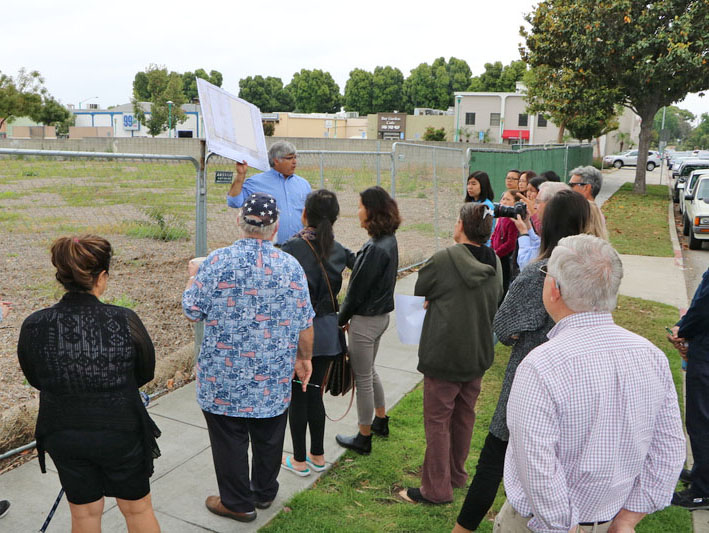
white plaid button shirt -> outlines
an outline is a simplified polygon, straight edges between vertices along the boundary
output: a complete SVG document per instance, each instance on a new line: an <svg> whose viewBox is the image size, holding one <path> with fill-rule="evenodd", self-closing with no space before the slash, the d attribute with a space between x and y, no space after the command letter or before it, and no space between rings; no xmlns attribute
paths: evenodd
<svg viewBox="0 0 709 533"><path fill-rule="evenodd" d="M609 313L577 313L563 319L548 333L549 341L530 352L517 369L508 404L507 415L510 437L505 463L504 482L508 500L521 516L532 516L527 527L536 532L567 531L578 522L609 521L623 508L636 512L650 513L668 506L685 458L685 444L676 392L665 354L647 340L616 325Z"/></svg>

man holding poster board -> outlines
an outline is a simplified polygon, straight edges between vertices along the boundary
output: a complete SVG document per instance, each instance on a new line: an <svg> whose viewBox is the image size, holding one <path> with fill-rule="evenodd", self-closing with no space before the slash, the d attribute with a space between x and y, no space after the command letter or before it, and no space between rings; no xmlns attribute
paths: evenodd
<svg viewBox="0 0 709 533"><path fill-rule="evenodd" d="M267 152L260 111L256 106L225 91L202 79L196 79L203 116L208 151L236 161L236 175L227 196L227 203L230 207L241 208L246 198L256 192L273 195L280 210L280 226L274 242L282 244L302 229L301 217L306 197L311 191L309 183L301 177L294 174L296 166L296 148L292 143L281 141L275 142ZM264 171L246 180L247 166Z"/></svg>
<svg viewBox="0 0 709 533"><path fill-rule="evenodd" d="M275 198L280 211L280 222L276 242L281 244L285 242L303 228L301 219L306 197L311 191L311 186L305 179L295 174L297 159L296 147L292 143L285 141L276 141L268 151L268 158L271 169L246 179L246 174L248 166L246 162L236 163L236 175L227 196L227 204L231 207L240 208L247 197L256 192L270 194Z"/></svg>

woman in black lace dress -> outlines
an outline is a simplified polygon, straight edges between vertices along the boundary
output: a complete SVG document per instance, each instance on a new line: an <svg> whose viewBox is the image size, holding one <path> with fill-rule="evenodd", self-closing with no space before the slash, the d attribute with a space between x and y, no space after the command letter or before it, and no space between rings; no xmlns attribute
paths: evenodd
<svg viewBox="0 0 709 533"><path fill-rule="evenodd" d="M137 315L130 309L104 304L98 299L106 289L112 252L110 243L99 236L61 237L52 244L51 253L57 279L67 291L55 306L32 313L22 324L18 345L19 362L29 383L40 391L40 403L36 431L37 446L41 470L45 472L44 451L48 452L53 460L69 502L72 519L72 533L99 532L105 496L115 497L130 532L152 533L161 531L151 505L149 478L153 470L153 459L160 454L155 441L160 432L150 418L141 400L138 388L153 378L155 362L154 348L148 333Z"/></svg>

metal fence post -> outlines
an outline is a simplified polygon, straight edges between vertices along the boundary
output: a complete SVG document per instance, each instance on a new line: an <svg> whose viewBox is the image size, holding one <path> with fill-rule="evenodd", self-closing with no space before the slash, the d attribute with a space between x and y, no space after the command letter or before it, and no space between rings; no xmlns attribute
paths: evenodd
<svg viewBox="0 0 709 533"><path fill-rule="evenodd" d="M564 164L564 173L561 179L563 181L561 182L566 182L569 168L568 170L568 161L569 145L567 144L565 145Z"/></svg>
<svg viewBox="0 0 709 533"><path fill-rule="evenodd" d="M392 144L391 157L391 178L390 191L392 198L395 198L396 169L396 148L397 144L396 142Z"/></svg>
<svg viewBox="0 0 709 533"><path fill-rule="evenodd" d="M438 195L437 164L436 151L435 146L432 152L432 162L433 176L434 198L434 224L435 246L437 252L440 249L439 238L439 222Z"/></svg>
<svg viewBox="0 0 709 533"><path fill-rule="evenodd" d="M381 158L381 142L379 139L376 144L376 149L377 153L376 160L376 167L377 185L381 187L381 170L380 166Z"/></svg>
<svg viewBox="0 0 709 533"><path fill-rule="evenodd" d="M199 169L197 170L196 185L196 217L195 240L195 253L196 257L203 257L207 255L207 192L206 187L207 165L208 159L211 154L206 155L206 141L201 139L200 144ZM195 324L195 342L194 346L195 362L199 354L204 334L204 322L200 321Z"/></svg>
<svg viewBox="0 0 709 533"><path fill-rule="evenodd" d="M319 152L320 176L320 188L323 189L325 188L324 173L324 167L323 152Z"/></svg>

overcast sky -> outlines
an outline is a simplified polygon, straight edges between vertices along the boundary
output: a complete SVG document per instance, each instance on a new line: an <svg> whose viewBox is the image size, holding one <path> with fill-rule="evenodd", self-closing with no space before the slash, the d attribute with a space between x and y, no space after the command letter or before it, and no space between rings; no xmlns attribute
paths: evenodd
<svg viewBox="0 0 709 533"><path fill-rule="evenodd" d="M420 63L453 56L467 61L474 75L482 73L485 62L502 61L504 65L519 58L520 26L524 24L523 15L533 10L534 0L499 0L495 2L440 0L428 3L376 0L360 0L353 2L307 0L295 1L242 1L126 0L116 3L80 0L24 0L5 3L0 71L14 76L21 67L42 72L49 92L65 104L98 103L102 107L130 102L134 74L154 63L179 72L216 69L224 75L223 89L238 95L238 79L257 74L280 77L286 85L300 68L329 70L343 93L350 71L356 67L372 71L377 65L398 67L405 76ZM703 98L693 95L679 105L697 114L709 111L709 95Z"/></svg>

